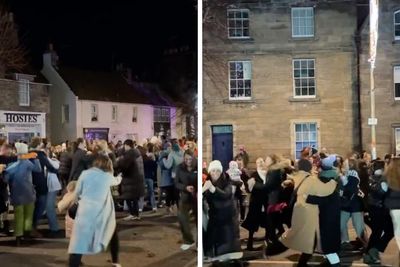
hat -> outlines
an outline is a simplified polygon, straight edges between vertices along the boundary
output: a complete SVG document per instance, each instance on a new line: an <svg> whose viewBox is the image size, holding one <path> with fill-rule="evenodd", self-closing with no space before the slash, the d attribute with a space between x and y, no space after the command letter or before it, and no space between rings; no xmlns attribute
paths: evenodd
<svg viewBox="0 0 400 267"><path fill-rule="evenodd" d="M298 170L301 170L306 172L310 172L312 168L312 165L310 161L306 159L300 159L297 164L298 164Z"/></svg>
<svg viewBox="0 0 400 267"><path fill-rule="evenodd" d="M221 172L223 171L223 168L221 162L217 160L213 160L215 161L210 162L208 169L208 173L209 173L213 170L217 170Z"/></svg>
<svg viewBox="0 0 400 267"><path fill-rule="evenodd" d="M27 154L28 152L28 147L27 145L23 143L17 143L19 142L15 143L15 147L17 151L17 154Z"/></svg>
<svg viewBox="0 0 400 267"><path fill-rule="evenodd" d="M237 162L235 161L230 161L229 165L229 169L238 169L239 167Z"/></svg>
<svg viewBox="0 0 400 267"><path fill-rule="evenodd" d="M329 156L321 160L321 165L323 168L330 169L334 166L334 162L336 161L336 155L329 155Z"/></svg>

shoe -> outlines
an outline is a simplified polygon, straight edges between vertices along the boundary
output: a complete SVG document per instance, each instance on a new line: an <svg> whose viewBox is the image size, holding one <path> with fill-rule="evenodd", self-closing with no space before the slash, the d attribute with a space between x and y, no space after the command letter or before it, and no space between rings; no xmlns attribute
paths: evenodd
<svg viewBox="0 0 400 267"><path fill-rule="evenodd" d="M141 217L139 216L132 216L133 217L129 220L137 221L135 220L141 220Z"/></svg>
<svg viewBox="0 0 400 267"><path fill-rule="evenodd" d="M218 257L212 258L216 261L224 262L228 261L241 259L243 256L243 252L234 252L230 253L227 253L222 255L216 256Z"/></svg>
<svg viewBox="0 0 400 267"><path fill-rule="evenodd" d="M135 216L131 215L126 216L128 217L123 218L123 221L129 221Z"/></svg>
<svg viewBox="0 0 400 267"><path fill-rule="evenodd" d="M44 236L36 229L32 229L32 230L29 234L28 231L25 235L30 237L33 238L41 238Z"/></svg>
<svg viewBox="0 0 400 267"><path fill-rule="evenodd" d="M153 208L152 211L154 213L158 212L157 211L157 208Z"/></svg>
<svg viewBox="0 0 400 267"><path fill-rule="evenodd" d="M341 250L344 251L352 251L354 250L354 246L349 242L343 242L341 245Z"/></svg>
<svg viewBox="0 0 400 267"><path fill-rule="evenodd" d="M284 246L281 242L277 241L273 242L269 241L270 242L264 242L265 246L266 246L265 251L265 255L267 256L271 256L280 254L288 250L288 248Z"/></svg>
<svg viewBox="0 0 400 267"><path fill-rule="evenodd" d="M118 263L112 263L112 266L115 267L122 267L122 265Z"/></svg>
<svg viewBox="0 0 400 267"><path fill-rule="evenodd" d="M181 248L181 250L185 251L189 249L195 245L195 243L190 243L192 244L182 244L180 248Z"/></svg>
<svg viewBox="0 0 400 267"><path fill-rule="evenodd" d="M371 248L363 257L363 259L364 263L369 264L377 264L381 263L379 252L376 248Z"/></svg>

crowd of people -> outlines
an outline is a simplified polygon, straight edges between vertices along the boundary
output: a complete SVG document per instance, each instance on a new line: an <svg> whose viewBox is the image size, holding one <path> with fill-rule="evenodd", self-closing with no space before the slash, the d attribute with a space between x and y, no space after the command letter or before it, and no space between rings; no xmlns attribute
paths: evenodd
<svg viewBox="0 0 400 267"><path fill-rule="evenodd" d="M322 254L325 259L324 266L340 266L340 253L350 250L363 253L363 261L367 264L380 264L381 260L380 256L394 237L400 249L400 157L390 155L372 160L368 153L351 153L344 158L323 148L320 152L313 148L307 147L302 150L300 159L295 162L289 159L273 154L263 158L256 159L256 169L251 173L247 167L249 156L242 145L240 151L229 165L229 169L225 171L218 160L203 164L203 249L205 262L239 262L243 255L240 240L240 227L247 230L248 234L246 251L263 250L265 256L277 255L291 249L301 253L297 266L310 266L306 264L314 253ZM254 248L254 235L261 227L264 231L264 246ZM357 236L355 240L350 240L348 225L350 218Z"/></svg>
<svg viewBox="0 0 400 267"><path fill-rule="evenodd" d="M104 140L89 141L79 138L74 142L53 146L45 139L33 137L29 144L25 142L8 143L2 139L0 145L0 228L3 234L15 236L16 246L22 246L34 238L42 237L42 233L38 229L39 221L46 216L50 232L46 237L64 237L63 233L60 229L57 213L65 213L65 237L70 238L68 251L70 267L80 266L82 255L95 254L110 248L113 266L121 266L119 262L119 242L116 227L116 210L122 211L125 205L128 215L122 219L128 221L140 220L142 212L147 208L146 201L151 206L150 210L156 212L158 208L165 207L166 216L173 214L173 207L177 206L177 215L182 234L183 243L181 249L186 250L194 246L196 241L192 233L191 224L191 215L197 215L197 148L194 140L176 139L167 140L164 136L145 139L140 145L132 140L119 141L115 145ZM14 214L14 227L10 225L9 214L12 209Z"/></svg>

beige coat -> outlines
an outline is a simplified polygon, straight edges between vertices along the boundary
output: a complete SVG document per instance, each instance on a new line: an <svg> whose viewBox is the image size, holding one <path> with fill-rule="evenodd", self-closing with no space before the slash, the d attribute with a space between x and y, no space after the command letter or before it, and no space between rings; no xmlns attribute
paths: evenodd
<svg viewBox="0 0 400 267"><path fill-rule="evenodd" d="M287 247L291 249L310 254L314 253L314 247L315 237L319 230L319 210L317 205L307 204L306 201L308 195L313 195L322 197L327 196L333 193L336 187L336 182L332 180L327 183L322 183L314 173L304 181L299 188L297 194L297 200L293 208L292 223L292 227L283 234L280 241ZM309 174L303 171L299 171L296 175L290 177L294 182L296 188L303 179Z"/></svg>
<svg viewBox="0 0 400 267"><path fill-rule="evenodd" d="M68 209L73 205L76 200L76 196L73 192L69 192L64 195L64 197L58 202L57 207L58 205L58 211L61 213L66 212L65 219L65 232L66 238L70 238L71 236L74 224L74 219L70 218L68 214Z"/></svg>

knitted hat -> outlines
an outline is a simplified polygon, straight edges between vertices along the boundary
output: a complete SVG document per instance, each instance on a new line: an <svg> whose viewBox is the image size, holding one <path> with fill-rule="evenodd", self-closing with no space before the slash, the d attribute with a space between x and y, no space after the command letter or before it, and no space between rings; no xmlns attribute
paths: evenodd
<svg viewBox="0 0 400 267"><path fill-rule="evenodd" d="M27 145L23 143L17 143L19 142L15 143L15 147L17 151L17 154L27 154L28 152L28 145Z"/></svg>
<svg viewBox="0 0 400 267"><path fill-rule="evenodd" d="M221 162L217 160L210 162L208 169L208 173L209 173L213 170L217 170L221 172L223 171L223 168Z"/></svg>
<svg viewBox="0 0 400 267"><path fill-rule="evenodd" d="M321 160L321 166L326 169L331 169L334 165L335 160L336 162L336 155L329 155L329 156Z"/></svg>

